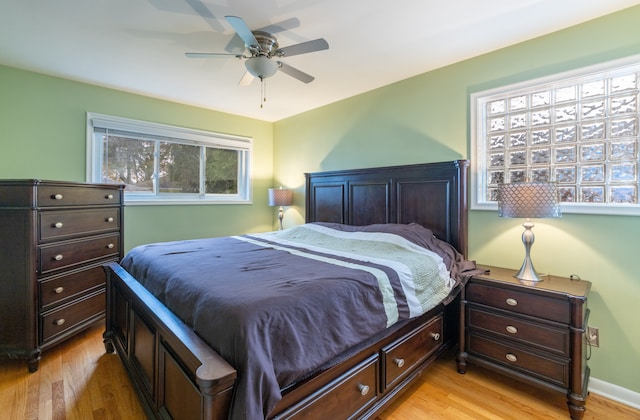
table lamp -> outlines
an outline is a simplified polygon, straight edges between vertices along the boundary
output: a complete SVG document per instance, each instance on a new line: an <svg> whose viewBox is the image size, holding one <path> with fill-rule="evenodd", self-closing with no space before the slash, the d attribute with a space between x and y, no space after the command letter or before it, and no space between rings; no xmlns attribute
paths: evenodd
<svg viewBox="0 0 640 420"><path fill-rule="evenodd" d="M278 215L279 222L281 231L283 228L283 221L284 211L283 206L290 206L293 201L293 190L289 189L284 189L281 187L277 189L268 189L268 196L269 206L279 206Z"/></svg>
<svg viewBox="0 0 640 420"><path fill-rule="evenodd" d="M499 217L520 218L527 218L523 225L525 229L522 235L522 239L525 249L525 258L521 268L513 277L525 282L538 282L542 280L534 269L530 255L530 251L535 238L532 229L534 225L529 219L534 218L550 218L561 217L561 211L557 202L557 192L555 183L541 182L519 182L499 185L498 194L498 213Z"/></svg>

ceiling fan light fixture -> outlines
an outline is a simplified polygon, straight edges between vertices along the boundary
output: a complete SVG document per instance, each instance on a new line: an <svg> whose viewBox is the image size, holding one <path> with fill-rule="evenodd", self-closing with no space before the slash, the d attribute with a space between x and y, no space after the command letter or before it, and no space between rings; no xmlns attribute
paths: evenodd
<svg viewBox="0 0 640 420"><path fill-rule="evenodd" d="M273 76L277 72L278 68L277 62L273 61L265 56L256 56L246 60L245 65L249 73L255 77L263 79Z"/></svg>

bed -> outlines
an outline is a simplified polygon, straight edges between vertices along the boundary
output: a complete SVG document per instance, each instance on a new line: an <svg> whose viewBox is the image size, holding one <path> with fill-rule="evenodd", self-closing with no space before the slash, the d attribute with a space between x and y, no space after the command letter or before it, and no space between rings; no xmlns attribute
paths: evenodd
<svg viewBox="0 0 640 420"><path fill-rule="evenodd" d="M447 349L455 345L459 323L459 308L454 303L466 273L475 266L464 259L467 249L466 200L467 160L447 162L306 174L306 224L287 231L232 237L149 245L131 251L120 263L107 263L107 318L104 336L107 352L118 351L150 418L218 419L229 418L368 418L380 412L432 362ZM445 259L424 271L437 271L444 280L441 264L455 268L455 282L430 305L416 304L413 295L405 300L388 298L380 284L386 284L397 298L402 288L384 279L402 277L377 262L382 259L402 261L403 256L388 257L387 238L413 252L426 253L422 245L444 249ZM232 294L217 294L205 303L203 295L212 295L202 273L215 272L220 278L230 279L238 270L251 273L232 282L241 287L246 308L257 308L246 313L231 305L239 293L226 286L215 287ZM376 300L345 286L343 270L370 273L357 280L384 298ZM361 260L349 253L357 242L369 244L361 252L369 252L380 243L379 255L365 257L375 265L365 269ZM358 235L358 240L345 246L338 265L336 255L327 256L326 249L339 250L332 237ZM314 313L309 307L344 299L351 312L334 305ZM255 280L277 277L277 282L260 291ZM215 265L204 269L196 265L197 260L215 261ZM238 320L257 319L257 325L247 329ZM229 252L248 258L228 264ZM294 340L278 333L290 327L296 334ZM379 318L367 308L378 305L384 308ZM229 317L222 321L212 308L220 308ZM300 288L304 294L294 299L291 290ZM356 293L357 305L345 299ZM200 284L200 290L186 288L191 283ZM305 258L306 263L295 266L296 258ZM230 351L242 347L242 357ZM262 371L262 359L272 363ZM270 378L273 364L278 377ZM316 268L309 260L320 260ZM170 292L167 284L178 285ZM274 271L284 265L287 271ZM332 288L339 284L345 291ZM281 357L263 357L272 353Z"/></svg>

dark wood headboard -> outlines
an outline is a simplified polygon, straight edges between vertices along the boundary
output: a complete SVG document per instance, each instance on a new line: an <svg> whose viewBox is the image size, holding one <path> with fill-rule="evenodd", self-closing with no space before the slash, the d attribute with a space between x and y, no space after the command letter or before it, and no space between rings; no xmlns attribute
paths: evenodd
<svg viewBox="0 0 640 420"><path fill-rule="evenodd" d="M458 160L446 162L310 173L306 173L306 222L330 222L354 225L364 225L382 223L418 223L432 230L437 237L454 245L463 255L467 256L467 194L468 160Z"/></svg>

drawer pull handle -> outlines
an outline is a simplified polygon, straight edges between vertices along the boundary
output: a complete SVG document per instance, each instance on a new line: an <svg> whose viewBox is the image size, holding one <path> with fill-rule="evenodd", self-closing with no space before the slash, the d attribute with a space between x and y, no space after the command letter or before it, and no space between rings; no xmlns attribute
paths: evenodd
<svg viewBox="0 0 640 420"><path fill-rule="evenodd" d="M106 196L105 194L105 199L110 200L114 198L115 197L111 194L107 194Z"/></svg>
<svg viewBox="0 0 640 420"><path fill-rule="evenodd" d="M61 294L64 290L64 288L60 286L60 287L55 288L54 291L57 294Z"/></svg>
<svg viewBox="0 0 640 420"><path fill-rule="evenodd" d="M515 326L509 325L507 327L506 325L506 330L508 333L515 334L519 331L518 330Z"/></svg>
<svg viewBox="0 0 640 420"><path fill-rule="evenodd" d="M63 259L63 255L61 254L57 254L59 255L56 255L52 258L56 261L61 261Z"/></svg>
<svg viewBox="0 0 640 420"><path fill-rule="evenodd" d="M58 319L54 321L54 324L58 326L60 326L64 324L65 323L65 319L63 318L59 319Z"/></svg>
<svg viewBox="0 0 640 420"><path fill-rule="evenodd" d="M62 222L58 222L53 225L55 228L59 229L63 227L63 223Z"/></svg>
<svg viewBox="0 0 640 420"><path fill-rule="evenodd" d="M113 217L108 217L106 220L106 222L111 223L115 220L114 219Z"/></svg>
<svg viewBox="0 0 640 420"><path fill-rule="evenodd" d="M370 390L370 387L368 386L363 384L359 384L358 386L358 390L362 396L364 396L368 394Z"/></svg>
<svg viewBox="0 0 640 420"><path fill-rule="evenodd" d="M434 341L438 341L440 338L440 333L435 332L431 332L430 335L433 339Z"/></svg>
<svg viewBox="0 0 640 420"><path fill-rule="evenodd" d="M107 246L108 249L112 249L114 248L114 244L113 243L109 243Z"/></svg>
<svg viewBox="0 0 640 420"><path fill-rule="evenodd" d="M400 368L404 366L405 362L405 360L401 358L394 358L394 360L393 361L396 366Z"/></svg>
<svg viewBox="0 0 640 420"><path fill-rule="evenodd" d="M506 355L506 359L511 362L517 362L517 356L511 353L507 353Z"/></svg>
<svg viewBox="0 0 640 420"><path fill-rule="evenodd" d="M58 193L58 194L53 195L52 198L52 199L56 200L60 200L63 199L63 195Z"/></svg>
<svg viewBox="0 0 640 420"><path fill-rule="evenodd" d="M507 304L511 306L515 306L519 303L518 302L516 299L512 298L507 298L506 301Z"/></svg>

